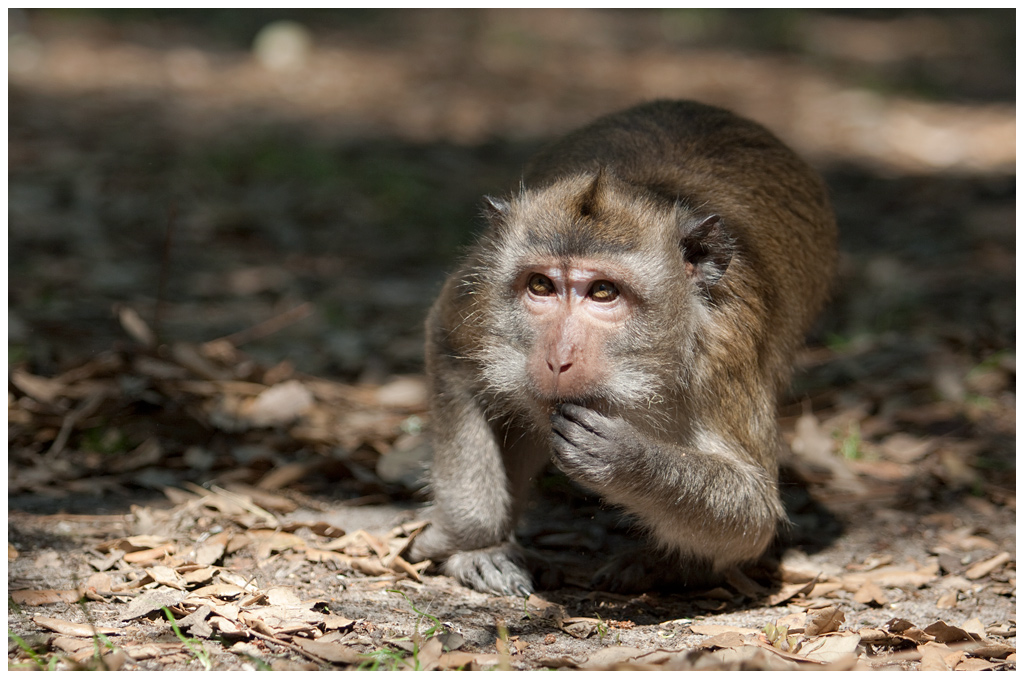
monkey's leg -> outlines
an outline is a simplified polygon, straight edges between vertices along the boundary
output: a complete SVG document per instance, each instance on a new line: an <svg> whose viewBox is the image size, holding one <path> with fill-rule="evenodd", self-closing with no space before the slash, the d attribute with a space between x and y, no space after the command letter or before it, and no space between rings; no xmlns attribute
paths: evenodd
<svg viewBox="0 0 1024 679"><path fill-rule="evenodd" d="M503 594L522 594L532 592L532 583L522 550L513 541L513 530L530 472L520 464L505 464L516 461L514 457L503 453L505 443L488 421L482 406L476 399L456 389L440 389L433 402L434 454L430 481L435 502L428 515L432 523L415 541L410 552L413 559L443 559L442 572L475 589Z"/></svg>

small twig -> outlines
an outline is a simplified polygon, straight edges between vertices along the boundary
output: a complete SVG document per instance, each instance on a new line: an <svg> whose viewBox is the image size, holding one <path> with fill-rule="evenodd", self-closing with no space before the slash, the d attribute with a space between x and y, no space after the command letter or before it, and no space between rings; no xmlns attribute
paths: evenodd
<svg viewBox="0 0 1024 679"><path fill-rule="evenodd" d="M57 455L63 450L76 424L82 419L91 415L102 402L106 395L102 390L96 390L88 397L83 404L68 414L64 419L60 430L53 444L47 452L48 455Z"/></svg>
<svg viewBox="0 0 1024 679"><path fill-rule="evenodd" d="M276 644L293 651L321 665L326 661L314 654L308 652L296 645L259 632L250 627L246 627L246 632L267 642Z"/></svg>
<svg viewBox="0 0 1024 679"><path fill-rule="evenodd" d="M227 342L236 347L262 338L277 332L288 326L304 319L314 312L314 305L309 302L304 302L298 306L248 328L242 330L206 343L211 344L217 342Z"/></svg>

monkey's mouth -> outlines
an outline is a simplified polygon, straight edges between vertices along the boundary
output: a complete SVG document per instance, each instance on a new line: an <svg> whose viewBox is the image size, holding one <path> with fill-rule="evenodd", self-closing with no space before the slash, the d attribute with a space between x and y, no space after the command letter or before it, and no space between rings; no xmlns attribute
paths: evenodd
<svg viewBox="0 0 1024 679"><path fill-rule="evenodd" d="M609 412L610 404L602 398L595 396L574 396L570 397L561 397L548 400L544 403L549 414L555 414L561 405L574 405L601 412Z"/></svg>

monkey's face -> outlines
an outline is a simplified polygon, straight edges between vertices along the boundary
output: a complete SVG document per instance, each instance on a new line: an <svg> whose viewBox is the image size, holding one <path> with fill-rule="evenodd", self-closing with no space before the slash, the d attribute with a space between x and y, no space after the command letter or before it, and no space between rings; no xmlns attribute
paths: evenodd
<svg viewBox="0 0 1024 679"><path fill-rule="evenodd" d="M583 177L536 191L527 191L507 203L493 203L492 228L480 252L481 259L465 281L467 306L463 317L483 329L481 345L474 352L485 389L541 421L556 403L573 402L608 412L636 411L663 399L666 389L677 389L704 308L692 270L682 249L679 216L673 206L653 203L617 185L614 180Z"/></svg>
<svg viewBox="0 0 1024 679"><path fill-rule="evenodd" d="M545 402L584 401L604 391L611 375L608 349L635 313L636 300L623 275L605 262L582 260L563 262L549 260L532 263L513 282L518 305L524 310L528 325L533 329L533 340L526 356L525 372L534 392Z"/></svg>

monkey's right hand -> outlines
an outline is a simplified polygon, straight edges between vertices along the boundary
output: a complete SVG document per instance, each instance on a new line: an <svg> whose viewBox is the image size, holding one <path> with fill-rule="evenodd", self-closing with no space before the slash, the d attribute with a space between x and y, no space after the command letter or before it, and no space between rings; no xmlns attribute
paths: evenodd
<svg viewBox="0 0 1024 679"><path fill-rule="evenodd" d="M628 422L620 418L610 417L580 405L565 403L558 406L551 418L552 429L551 440L556 465L574 480L601 489L606 489L620 482L645 462L643 439Z"/></svg>

